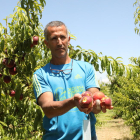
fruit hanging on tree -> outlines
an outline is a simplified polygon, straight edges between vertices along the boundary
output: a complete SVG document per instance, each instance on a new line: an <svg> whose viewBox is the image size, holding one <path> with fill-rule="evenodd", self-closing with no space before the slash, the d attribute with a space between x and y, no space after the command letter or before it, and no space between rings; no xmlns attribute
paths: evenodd
<svg viewBox="0 0 140 140"><path fill-rule="evenodd" d="M15 91L13 90L12 89L9 95L12 97L16 96L15 95Z"/></svg>
<svg viewBox="0 0 140 140"><path fill-rule="evenodd" d="M2 62L7 68L11 68L14 67L15 63L15 62L12 58L9 62L9 58L4 58Z"/></svg>
<svg viewBox="0 0 140 140"><path fill-rule="evenodd" d="M9 83L11 81L11 77L9 76L4 76L3 80L4 80L5 83Z"/></svg>
<svg viewBox="0 0 140 140"><path fill-rule="evenodd" d="M13 75L17 74L16 66L15 66L11 68L9 68L9 72L12 76Z"/></svg>
<svg viewBox="0 0 140 140"><path fill-rule="evenodd" d="M20 96L19 100L22 100L23 98L23 94L20 94Z"/></svg>
<svg viewBox="0 0 140 140"><path fill-rule="evenodd" d="M33 39L33 45L37 45L39 40L39 37L38 36L34 36Z"/></svg>

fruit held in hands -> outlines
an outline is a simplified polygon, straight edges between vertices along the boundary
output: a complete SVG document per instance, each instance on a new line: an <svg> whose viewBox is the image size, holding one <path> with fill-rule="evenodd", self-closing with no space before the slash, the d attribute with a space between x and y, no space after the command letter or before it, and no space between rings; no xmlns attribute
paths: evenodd
<svg viewBox="0 0 140 140"><path fill-rule="evenodd" d="M103 106L104 106L108 109L112 106L112 102L110 98L108 97L103 97L101 100L101 101L100 105Z"/></svg>
<svg viewBox="0 0 140 140"><path fill-rule="evenodd" d="M81 97L86 96L92 96L92 93L88 91L83 92L81 95L83 96Z"/></svg>
<svg viewBox="0 0 140 140"><path fill-rule="evenodd" d="M98 99L96 100L95 101L96 105L96 109L99 110L101 110L101 104L100 106L101 101Z"/></svg>
<svg viewBox="0 0 140 140"><path fill-rule="evenodd" d="M100 92L95 92L93 95L93 99L94 101L98 99L100 100L104 97L105 97L104 93L99 91Z"/></svg>
<svg viewBox="0 0 140 140"><path fill-rule="evenodd" d="M91 96L83 96L80 100L79 102L82 108L91 108L93 103L93 100Z"/></svg>
<svg viewBox="0 0 140 140"><path fill-rule="evenodd" d="M103 92L96 92L95 94L94 92L93 99L96 103L97 110L101 110L101 107L105 106L107 108L105 109L110 109L112 105L112 102L110 98L106 96L105 95Z"/></svg>
<svg viewBox="0 0 140 140"><path fill-rule="evenodd" d="M12 97L16 96L15 95L15 91L13 90L12 89L9 95Z"/></svg>

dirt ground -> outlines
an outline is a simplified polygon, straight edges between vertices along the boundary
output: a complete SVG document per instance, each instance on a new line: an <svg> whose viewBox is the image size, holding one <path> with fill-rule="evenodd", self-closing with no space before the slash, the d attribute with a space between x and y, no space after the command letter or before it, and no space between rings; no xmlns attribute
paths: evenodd
<svg viewBox="0 0 140 140"><path fill-rule="evenodd" d="M134 139L132 133L131 135L130 127L125 124L123 119L120 118L114 119L113 120L114 112L113 110L109 110L105 113L101 113L96 116L96 117L98 121L99 122L102 122L102 125L98 125L100 124L98 123L97 123L96 127L96 131L98 139L99 140L140 140L140 139Z"/></svg>
<svg viewBox="0 0 140 140"><path fill-rule="evenodd" d="M121 119L111 119L113 120L108 120L100 127L96 127L96 131L98 138L98 140L134 140L132 136L130 130L130 128L123 123L125 122Z"/></svg>

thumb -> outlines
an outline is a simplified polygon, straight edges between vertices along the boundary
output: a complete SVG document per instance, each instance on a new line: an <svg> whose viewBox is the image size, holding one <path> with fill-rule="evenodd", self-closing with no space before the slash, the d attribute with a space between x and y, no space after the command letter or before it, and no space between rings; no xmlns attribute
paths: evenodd
<svg viewBox="0 0 140 140"><path fill-rule="evenodd" d="M79 100L82 98L81 94L78 93L74 95L74 99Z"/></svg>

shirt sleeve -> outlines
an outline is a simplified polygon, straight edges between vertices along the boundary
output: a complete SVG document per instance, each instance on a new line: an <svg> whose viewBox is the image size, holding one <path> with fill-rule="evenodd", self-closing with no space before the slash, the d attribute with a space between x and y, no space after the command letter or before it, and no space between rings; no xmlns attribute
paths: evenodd
<svg viewBox="0 0 140 140"><path fill-rule="evenodd" d="M94 87L100 89L100 86L99 86L95 71L94 67L90 64L88 63L86 67L86 91L89 87L90 88Z"/></svg>
<svg viewBox="0 0 140 140"><path fill-rule="evenodd" d="M43 93L49 91L47 92L52 92L52 91L49 85L42 75L40 73L38 74L39 73L34 73L33 76L33 88L36 100L37 102L38 97Z"/></svg>

